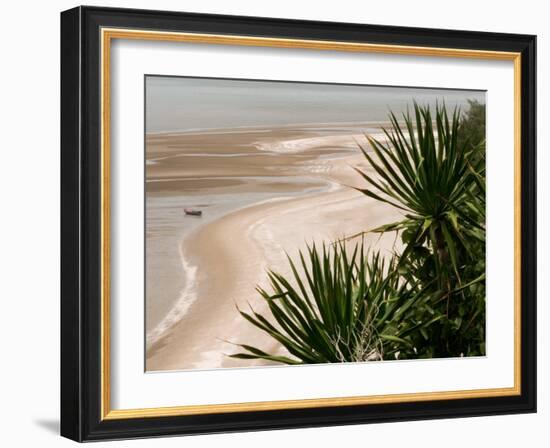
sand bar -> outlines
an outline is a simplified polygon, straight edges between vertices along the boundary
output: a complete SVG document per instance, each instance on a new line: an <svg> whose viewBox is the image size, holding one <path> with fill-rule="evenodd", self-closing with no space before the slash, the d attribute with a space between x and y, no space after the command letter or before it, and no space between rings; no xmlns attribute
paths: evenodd
<svg viewBox="0 0 550 448"><path fill-rule="evenodd" d="M283 351L272 340L242 318L236 308L250 305L259 312L266 311L263 301L255 289L256 285L266 287L266 269L289 273L284 251L293 256L308 243L330 241L378 226L401 217L395 209L372 200L346 185L363 185L353 166L367 167L356 146L363 136L362 129L376 130L366 125L362 127L330 126L305 128L259 129L192 134L156 135L147 137L147 306L148 321L147 370L177 370L264 365L264 361L236 360L225 356L237 350L228 341L254 344L268 351ZM367 240L381 250L391 250L395 240L391 234L380 239L373 234ZM203 217L193 220L181 215L181 208L188 205L204 207Z"/></svg>

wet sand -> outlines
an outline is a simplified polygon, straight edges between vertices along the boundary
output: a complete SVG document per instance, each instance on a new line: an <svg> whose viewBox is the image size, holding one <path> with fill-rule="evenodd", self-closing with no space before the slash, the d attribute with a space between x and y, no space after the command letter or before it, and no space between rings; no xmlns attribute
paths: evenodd
<svg viewBox="0 0 550 448"><path fill-rule="evenodd" d="M352 166L367 168L356 142L366 143L362 132L380 135L378 124L366 124L287 127L275 129L239 129L177 134L147 135L146 224L146 328L147 334L146 369L150 371L238 367L270 364L265 361L236 360L226 356L239 350L229 342L251 343L267 351L283 353L283 349L238 314L236 307L247 308L249 303L258 312L266 312L266 307L255 289L257 285L266 287L266 270L270 269L283 273L289 272L285 251L293 256L308 243L330 242L399 218L399 211L370 199L348 186L362 186L362 181ZM382 251L390 251L394 243L394 235L370 235L366 241ZM199 208L204 212L200 218L183 215L183 207Z"/></svg>

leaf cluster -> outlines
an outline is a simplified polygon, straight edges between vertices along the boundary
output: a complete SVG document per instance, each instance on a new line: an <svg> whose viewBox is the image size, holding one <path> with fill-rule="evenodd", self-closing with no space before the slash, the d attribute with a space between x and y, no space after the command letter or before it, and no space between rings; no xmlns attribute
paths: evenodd
<svg viewBox="0 0 550 448"><path fill-rule="evenodd" d="M393 206L402 212L402 219L376 228L373 232L398 232L404 249L386 261L379 253L369 253L361 243L351 248L344 243L320 248L313 245L299 255L299 262L288 259L293 275L289 279L275 272L268 272L272 291L258 290L269 307L270 319L254 311L239 311L244 318L279 342L288 351L288 356L270 354L242 343L243 352L231 356L242 359L259 358L288 364L357 361L402 358L422 358L485 355L485 171L484 106L470 101L470 110L463 116L457 108L449 114L445 106L436 105L435 111L414 103L414 115L404 114L401 123L394 114L390 114L391 129L384 130L385 142L367 136L369 145L360 148L368 164L368 169L356 169L366 185L357 189L366 196Z"/></svg>

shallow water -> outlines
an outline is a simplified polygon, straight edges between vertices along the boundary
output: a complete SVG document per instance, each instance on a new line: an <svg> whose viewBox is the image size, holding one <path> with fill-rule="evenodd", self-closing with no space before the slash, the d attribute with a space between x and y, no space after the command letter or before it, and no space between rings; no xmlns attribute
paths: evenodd
<svg viewBox="0 0 550 448"><path fill-rule="evenodd" d="M284 167L278 167L277 175L261 176L226 176L194 177L187 175L178 178L173 176L163 181L172 183L169 191L147 191L146 198L146 320L147 344L151 345L173 324L184 314L187 308L196 298L196 288L197 276L196 267L187 254L183 253L183 242L192 237L196 230L221 217L246 207L281 198L304 196L334 189L334 182L319 177L318 165L312 162L316 157L308 162L293 159L288 163L288 168L292 175L284 176ZM199 209L203 212L201 217L185 215L183 208ZM197 153L173 155L178 158L197 157ZM246 158L256 157L255 152L264 150L257 150L242 156L246 164ZM347 148L340 151L337 156L341 157L351 151ZM321 154L318 158L328 158L327 154ZM156 179L149 179L148 185L154 183ZM207 153L205 159L210 158L211 154ZM163 162L169 164L169 160L165 158ZM173 186L174 181L178 192Z"/></svg>

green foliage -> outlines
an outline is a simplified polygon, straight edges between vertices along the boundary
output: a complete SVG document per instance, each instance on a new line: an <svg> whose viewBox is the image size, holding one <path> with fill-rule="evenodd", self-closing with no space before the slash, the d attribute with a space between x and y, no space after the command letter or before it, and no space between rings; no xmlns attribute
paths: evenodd
<svg viewBox="0 0 550 448"><path fill-rule="evenodd" d="M484 226L471 217L473 212L479 213L474 194L477 187L476 179L479 162L473 167L470 162L471 150L458 145L459 116L456 109L450 121L446 109L436 107L435 130L429 107L423 108L415 104L415 122L408 116L404 116L406 131L402 130L395 115L391 114L392 131L385 130L388 145L366 136L375 154L370 155L364 147L360 149L378 176L356 169L369 186L358 190L370 197L387 203L402 210L406 216L403 220L383 226L373 231L401 230L407 253L422 247L429 247L437 254L434 265L440 288L444 288L451 275L458 275L459 265L473 257L473 241L484 241Z"/></svg>
<svg viewBox="0 0 550 448"><path fill-rule="evenodd" d="M483 157L485 152L485 144L486 118L485 105L475 100L468 100L469 106L461 120L458 137L458 145L469 147L475 151L477 147L479 149L476 153Z"/></svg>
<svg viewBox="0 0 550 448"><path fill-rule="evenodd" d="M293 277L290 281L280 274L269 272L273 293L258 290L269 307L274 323L254 311L241 313L244 318L273 337L287 349L291 357L274 356L249 345L240 345L246 351L232 356L239 358L261 358L284 363L318 363L400 358L426 358L485 355L485 107L471 100L469 109L462 117L456 108L450 116L445 107L436 106L434 117L429 108L415 104L413 117L405 113L402 125L394 114L390 114L391 129L384 130L387 142L382 142L367 136L371 148L360 148L371 169L357 171L368 185L358 190L368 197L384 202L402 211L403 219L377 228L373 232L398 232L404 249L385 263L378 254L365 256L363 246L356 246L351 256L343 243L329 250L310 247L306 257L300 253L301 273L290 258Z"/></svg>
<svg viewBox="0 0 550 448"><path fill-rule="evenodd" d="M484 155L472 138L462 136L465 129L478 129L479 109L478 105L461 120L457 109L450 118L445 108L437 106L433 118L429 108L414 104L414 118L404 114L404 130L394 114L390 116L392 128L386 132L387 144L368 138L373 154L362 148L363 154L378 177L364 171L357 170L369 186L360 190L365 195L390 204L403 211L404 219L373 230L378 232L399 231L405 248L401 258L403 271L412 272L421 284L431 284L430 292L440 297L433 304L435 314L445 316L427 330L415 343L419 357L465 356L484 353L485 265L485 172Z"/></svg>
<svg viewBox="0 0 550 448"><path fill-rule="evenodd" d="M395 352L414 349L409 335L413 332L428 327L430 322L414 322L409 317L414 310L422 309L430 296L399 277L395 260L387 262L377 253L367 255L361 242L349 252L343 242L328 248L324 245L321 250L314 245L308 247L307 254L299 253L300 262L298 266L288 257L296 288L281 274L269 272L272 293L258 288L259 293L267 303L273 319L273 323L252 309L248 312L238 310L243 317L278 341L294 358L269 354L249 345L238 344L248 352L235 354L231 357L243 359L261 358L289 364L304 363L327 363L375 360L394 356Z"/></svg>

